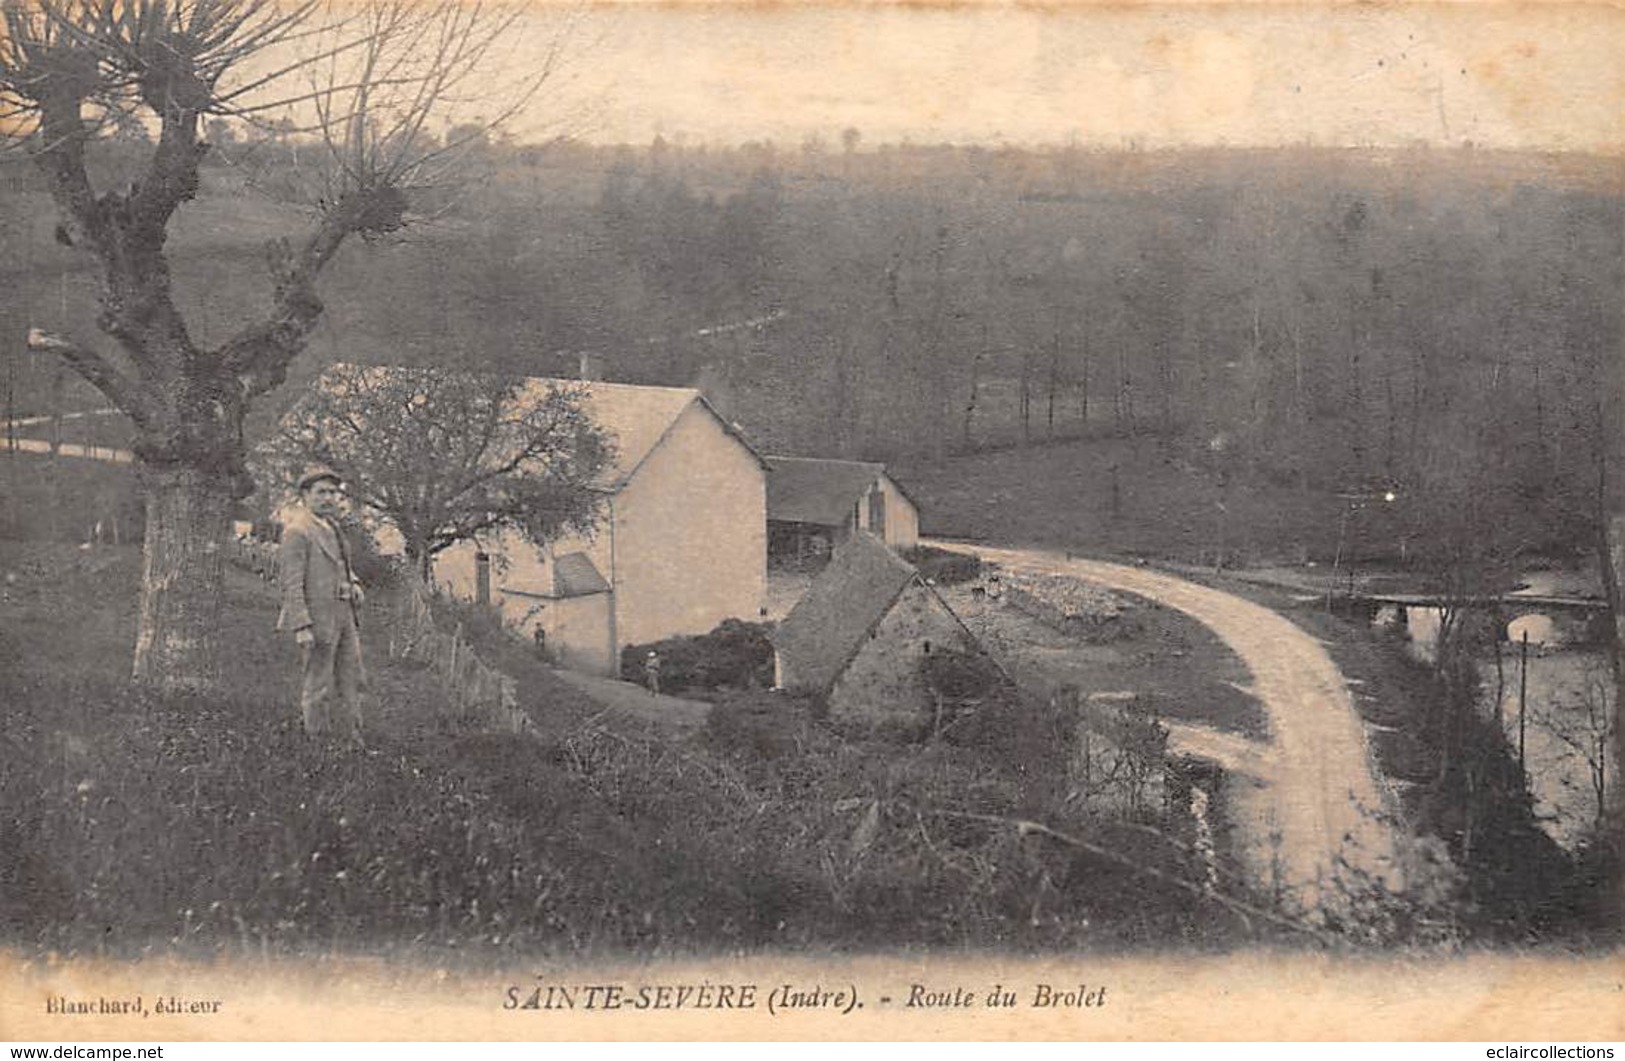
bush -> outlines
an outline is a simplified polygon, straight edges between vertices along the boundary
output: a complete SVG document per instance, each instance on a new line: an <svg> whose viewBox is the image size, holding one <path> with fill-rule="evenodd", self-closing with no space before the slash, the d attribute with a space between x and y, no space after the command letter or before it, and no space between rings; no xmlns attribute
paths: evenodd
<svg viewBox="0 0 1625 1061"><path fill-rule="evenodd" d="M903 557L917 569L923 578L941 585L953 585L973 581L981 577L983 565L978 556L927 546L917 546L903 552Z"/></svg>
<svg viewBox="0 0 1625 1061"><path fill-rule="evenodd" d="M809 700L776 691L757 691L725 694L706 715L705 741L712 750L724 755L751 760L776 760L801 753L817 738L812 729L815 713Z"/></svg>
<svg viewBox="0 0 1625 1061"><path fill-rule="evenodd" d="M769 625L727 619L706 635L670 638L654 643L626 646L622 652L620 668L623 680L638 682L644 681L644 662L651 651L657 652L661 661L660 679L663 692L707 692L725 689L753 689L770 687L773 683L774 653L768 637Z"/></svg>
<svg viewBox="0 0 1625 1061"><path fill-rule="evenodd" d="M407 567L404 559L385 556L380 552L375 538L354 516L344 519L342 525L353 571L366 587L385 585Z"/></svg>

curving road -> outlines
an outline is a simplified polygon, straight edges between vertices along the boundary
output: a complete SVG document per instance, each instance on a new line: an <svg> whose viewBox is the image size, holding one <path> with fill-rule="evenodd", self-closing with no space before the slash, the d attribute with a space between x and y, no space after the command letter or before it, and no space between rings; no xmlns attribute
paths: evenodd
<svg viewBox="0 0 1625 1061"><path fill-rule="evenodd" d="M1243 851L1256 882L1279 893L1305 913L1344 912L1376 887L1400 892L1404 884L1392 834L1384 819L1382 791L1371 769L1364 734L1341 672L1320 643L1278 613L1236 596L1147 569L1080 559L1042 551L983 548L954 543L948 547L972 550L1011 571L1065 575L1140 596L1187 614L1213 631L1246 665L1254 679L1250 690L1267 712L1272 739L1259 743L1195 726L1170 726L1175 747L1217 760L1228 770L1253 779L1254 784L1234 784L1229 788L1231 820L1245 840Z"/></svg>

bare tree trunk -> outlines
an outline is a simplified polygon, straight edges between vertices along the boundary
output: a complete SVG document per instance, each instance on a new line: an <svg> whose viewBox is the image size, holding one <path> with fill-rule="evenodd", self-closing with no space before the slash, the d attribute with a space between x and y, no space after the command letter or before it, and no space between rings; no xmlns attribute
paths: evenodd
<svg viewBox="0 0 1625 1061"><path fill-rule="evenodd" d="M1029 347L1024 346L1022 354L1019 385L1019 411L1021 423L1022 446L1031 446L1031 427L1030 423L1031 401L1031 353Z"/></svg>
<svg viewBox="0 0 1625 1061"><path fill-rule="evenodd" d="M221 675L218 638L220 602L222 597L224 547L233 492L230 484L193 469L146 470L147 490L143 573L138 627L133 666L133 678L165 690L200 688L214 683Z"/></svg>
<svg viewBox="0 0 1625 1061"><path fill-rule="evenodd" d="M835 345L835 377L831 399L830 438L834 441L835 451L844 458L851 454L850 424L851 416L850 410L851 395L849 365L854 342L848 335L843 335Z"/></svg>
<svg viewBox="0 0 1625 1061"><path fill-rule="evenodd" d="M945 347L946 333L946 303L947 299L945 269L949 245L949 230L945 224L939 224L934 254L934 267L930 350L926 354L927 388L930 422L928 426L932 457L940 461L946 456L950 429L948 419L950 415L949 372Z"/></svg>
<svg viewBox="0 0 1625 1061"><path fill-rule="evenodd" d="M1054 333L1050 360L1048 369L1046 427L1046 438L1054 439L1056 390L1058 383L1060 348L1060 331L1058 321Z"/></svg>
<svg viewBox="0 0 1625 1061"><path fill-rule="evenodd" d="M1359 327L1357 306L1351 302L1350 308L1349 363L1348 400L1351 426L1350 449L1356 476L1363 478L1366 473L1364 402L1362 378L1362 347L1364 339Z"/></svg>
<svg viewBox="0 0 1625 1061"><path fill-rule="evenodd" d="M973 423L977 405L981 363L987 347L987 329L984 324L982 342L982 348L972 360L969 391L966 404L963 411L962 438L962 450L967 453L973 452Z"/></svg>
<svg viewBox="0 0 1625 1061"><path fill-rule="evenodd" d="M1174 361L1173 341L1165 337L1157 343L1160 382L1162 387L1161 410L1162 430L1166 433L1173 429L1175 418L1175 390L1177 386L1177 371Z"/></svg>
<svg viewBox="0 0 1625 1061"><path fill-rule="evenodd" d="M1133 404L1133 386L1125 344L1119 343L1117 359L1117 391L1115 397L1115 416L1117 430L1121 433L1125 432L1131 435L1136 433L1135 416Z"/></svg>
<svg viewBox="0 0 1625 1061"><path fill-rule="evenodd" d="M1079 417L1080 427L1087 433L1089 417L1090 380L1089 363L1089 338L1086 320L1084 329L1079 339L1079 398L1080 404Z"/></svg>

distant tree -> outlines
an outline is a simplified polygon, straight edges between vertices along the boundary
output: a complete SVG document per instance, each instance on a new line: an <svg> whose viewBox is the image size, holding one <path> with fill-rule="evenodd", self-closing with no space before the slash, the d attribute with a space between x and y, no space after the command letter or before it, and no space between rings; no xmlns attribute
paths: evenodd
<svg viewBox="0 0 1625 1061"><path fill-rule="evenodd" d="M445 142L475 153L482 153L490 149L492 143L491 128L483 122L469 122L455 125L448 129L445 138Z"/></svg>
<svg viewBox="0 0 1625 1061"><path fill-rule="evenodd" d="M207 141L213 147L220 147L233 144L236 140L236 133L231 123L226 119L217 117L209 120L206 124Z"/></svg>
<svg viewBox="0 0 1625 1061"><path fill-rule="evenodd" d="M221 549L231 502L252 490L243 438L244 418L254 401L281 385L324 311L316 281L349 237L379 238L408 224L412 192L447 177L446 149L424 153L417 135L431 116L490 88L486 60L509 43L518 16L452 0L369 0L331 7L305 0L6 0L0 46L0 127L25 130L25 144L48 183L65 240L95 262L101 291L100 328L109 342L47 335L41 347L55 352L134 422L136 454L147 498L144 568L133 677L171 688L209 684L219 672L216 613L221 594ZM214 347L201 344L175 298L167 239L177 211L199 194L201 166L210 148L199 132L210 119L274 120L280 133L310 133L312 200L319 212L308 234L269 246L269 310ZM137 179L98 189L89 155L108 126L156 134L133 163ZM503 117L525 102L554 63L548 54L503 101Z"/></svg>
<svg viewBox="0 0 1625 1061"><path fill-rule="evenodd" d="M489 376L446 369L340 365L330 368L284 419L263 457L270 470L286 483L306 464L323 463L339 471L364 519L393 526L401 535L408 560L426 578L436 555L453 545L503 531L516 531L539 544L562 532L591 530L598 513L598 498L591 483L612 457L613 445L583 408L583 389L551 385L540 389L521 378Z"/></svg>

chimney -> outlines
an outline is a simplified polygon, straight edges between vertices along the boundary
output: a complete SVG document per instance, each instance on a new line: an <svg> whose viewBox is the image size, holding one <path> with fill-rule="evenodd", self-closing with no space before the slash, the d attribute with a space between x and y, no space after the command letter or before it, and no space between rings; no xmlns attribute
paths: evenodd
<svg viewBox="0 0 1625 1061"><path fill-rule="evenodd" d="M579 354L579 380L584 381L603 381L603 369L601 357L595 353L584 351Z"/></svg>

